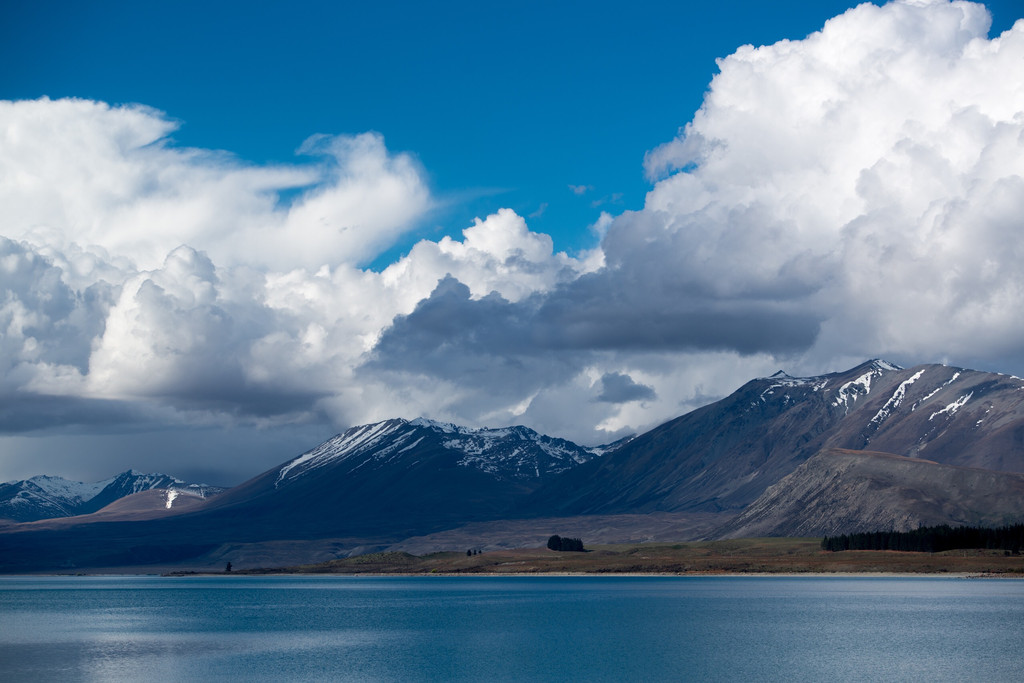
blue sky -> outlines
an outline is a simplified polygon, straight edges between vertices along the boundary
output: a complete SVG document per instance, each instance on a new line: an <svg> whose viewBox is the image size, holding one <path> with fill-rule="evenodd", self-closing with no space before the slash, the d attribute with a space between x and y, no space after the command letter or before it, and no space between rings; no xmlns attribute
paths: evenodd
<svg viewBox="0 0 1024 683"><path fill-rule="evenodd" d="M1022 375L1024 261L1024 22L1020 0L976 4L939 0L896 0L892 4L794 0L773 2L489 3L9 2L0 11L0 384L0 481L44 473L96 480L132 466L229 485L291 457L349 426L394 417L424 417L492 427L516 423L587 445L648 428L729 393L749 378L783 369L795 375L843 370L875 356L905 365L934 361Z"/></svg>

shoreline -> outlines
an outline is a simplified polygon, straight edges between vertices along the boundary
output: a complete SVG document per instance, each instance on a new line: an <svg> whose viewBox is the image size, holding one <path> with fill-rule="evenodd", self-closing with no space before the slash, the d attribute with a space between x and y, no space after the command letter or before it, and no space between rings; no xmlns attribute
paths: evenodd
<svg viewBox="0 0 1024 683"><path fill-rule="evenodd" d="M530 572L460 571L435 571L431 572L399 571L334 572L251 570L226 571L114 572L107 571L66 573L20 573L0 574L0 579L134 579L242 578L277 577L297 578L302 577L323 579L329 577L383 579L391 577L402 579L425 578L481 578L504 579L555 578L638 579L648 578L711 579L846 579L976 579L1022 581L1024 577L1022 573L964 571L687 571L534 571Z"/></svg>
<svg viewBox="0 0 1024 683"><path fill-rule="evenodd" d="M238 554L229 558L234 571L224 572L226 557L133 566L67 567L8 574L38 576L125 576L129 575L190 576L350 575L379 576L725 576L832 577L947 577L1024 578L1024 556L984 549L949 551L936 553L868 550L822 551L819 539L797 538L764 538L706 542L599 545L582 552L554 551L544 548L497 549L474 553L446 551L417 555L395 550L338 558L312 564Z"/></svg>

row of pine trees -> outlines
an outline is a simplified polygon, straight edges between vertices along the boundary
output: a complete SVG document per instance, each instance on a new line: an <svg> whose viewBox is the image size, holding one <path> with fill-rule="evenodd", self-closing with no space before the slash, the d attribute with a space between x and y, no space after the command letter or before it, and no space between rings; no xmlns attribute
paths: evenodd
<svg viewBox="0 0 1024 683"><path fill-rule="evenodd" d="M953 527L946 525L919 528L909 532L866 532L824 537L820 547L827 551L862 550L886 550L920 552L939 552L958 549L992 549L1008 551L1017 554L1024 545L1024 523L996 528L974 527Z"/></svg>

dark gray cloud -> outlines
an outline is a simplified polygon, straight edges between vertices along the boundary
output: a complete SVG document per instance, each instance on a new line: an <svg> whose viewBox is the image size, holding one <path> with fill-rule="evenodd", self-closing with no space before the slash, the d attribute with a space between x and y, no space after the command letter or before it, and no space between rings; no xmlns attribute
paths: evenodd
<svg viewBox="0 0 1024 683"><path fill-rule="evenodd" d="M715 297L701 292L673 273L663 257L662 261L604 269L514 303L495 293L472 300L469 288L450 276L440 281L430 297L420 302L411 314L397 317L381 336L365 369L399 371L449 378L475 376L505 383L518 381L504 373L524 373L530 364L539 361L548 369L553 364L578 368L590 361L592 352L612 350L655 351L731 350L746 354L762 352L785 353L804 350L814 344L820 324L819 317L790 299ZM564 378L560 372L552 381Z"/></svg>
<svg viewBox="0 0 1024 683"><path fill-rule="evenodd" d="M444 380L459 384L460 393L450 398L448 408L476 418L492 409L525 399L542 387L567 381L577 374L582 363L588 362L586 350L574 350L570 353L544 344L537 323L537 307L541 300L537 295L513 304L496 293L473 300L468 287L450 276L441 280L431 295L419 303L411 314L397 317L381 336L368 361L360 367L358 376L403 385L421 381Z"/></svg>
<svg viewBox="0 0 1024 683"><path fill-rule="evenodd" d="M610 403L623 403L644 400L652 400L656 398L656 393L651 387L635 382L629 375L615 372L607 373L601 377L601 393L597 396L598 401Z"/></svg>
<svg viewBox="0 0 1024 683"><path fill-rule="evenodd" d="M496 293L473 299L469 287L450 276L442 279L429 297L419 302L410 314L396 317L380 336L367 361L357 370L358 379L418 391L435 415L473 421L518 419L509 406L545 403L544 395L554 391L561 402L594 400L595 394L580 383L581 372L622 354L703 353L752 354L803 351L815 341L819 320L792 302L765 298L758 302L680 293L689 286L654 262L648 267L606 268L512 303ZM596 402L611 406L658 397L653 388L637 384L612 370L596 389ZM535 422L553 418L550 409L543 417L530 410L524 415ZM567 393L557 388L574 381L578 387ZM573 420L567 408L561 409L559 420ZM595 424L607 417L597 413L587 417ZM450 389L439 389L441 381Z"/></svg>
<svg viewBox="0 0 1024 683"><path fill-rule="evenodd" d="M137 402L73 397L40 395L22 392L18 394L10 393L0 396L0 434L18 434L63 427L87 426L101 432L109 429L128 430L149 425L149 419Z"/></svg>
<svg viewBox="0 0 1024 683"><path fill-rule="evenodd" d="M282 425L268 430L245 425L206 428L190 425L151 422L128 429L106 429L87 426L52 429L42 433L0 437L0 480L26 479L39 474L59 475L74 480L90 482L104 479L129 469L164 473L190 481L223 486L237 485L296 456L331 437L338 431L329 424L317 423Z"/></svg>

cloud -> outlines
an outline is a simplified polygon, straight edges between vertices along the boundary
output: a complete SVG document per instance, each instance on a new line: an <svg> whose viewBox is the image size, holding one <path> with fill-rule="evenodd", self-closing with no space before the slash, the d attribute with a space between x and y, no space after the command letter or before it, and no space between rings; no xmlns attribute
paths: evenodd
<svg viewBox="0 0 1024 683"><path fill-rule="evenodd" d="M625 403L635 401L656 399L656 393L651 387L637 383L628 375L616 372L604 374L600 379L601 391L596 400L611 403Z"/></svg>
<svg viewBox="0 0 1024 683"><path fill-rule="evenodd" d="M431 335L432 308L417 309L382 334L375 364L403 363L405 375L456 382L459 358L471 358L486 382L476 383L467 371L459 385L493 406L499 393L525 417L534 413L522 404L571 385L578 404L592 385L579 380L602 362L606 373L623 372L638 359L670 354L681 366L705 358L749 358L766 371L784 365L794 371L827 371L881 354L911 363L950 358L1011 359L1012 371L1024 367L1024 358L1010 350L1024 338L1019 310L1024 287L1019 220L1024 201L1024 72L1024 23L994 39L987 38L989 16L981 5L935 1L863 5L833 19L805 40L742 48L722 60L702 106L677 139L651 151L646 160L648 176L656 180L643 208L604 220L603 266L518 300L476 301L461 295L448 311L461 327ZM660 397L674 373L664 369L645 383ZM674 404L660 401L653 410L670 417ZM411 358L412 347L430 350L421 360ZM734 388L723 383L710 387L712 395Z"/></svg>
<svg viewBox="0 0 1024 683"><path fill-rule="evenodd" d="M614 193L591 202L592 208L597 208L609 204L615 204L617 205L622 204L622 200L623 196L622 193Z"/></svg>
<svg viewBox="0 0 1024 683"><path fill-rule="evenodd" d="M300 147L300 153L317 157L319 164L251 166L223 152L174 147L169 136L178 126L159 112L143 106L114 107L93 101L69 99L0 102L0 204L5 205L0 235L65 249L75 245L126 258L140 268L157 267L169 251L184 244L207 253L220 265L254 264L277 269L366 262L407 231L431 206L430 193L415 162L407 154L389 155L380 134L370 133L354 136L313 136ZM279 192L302 190L292 205L280 205Z"/></svg>
<svg viewBox="0 0 1024 683"><path fill-rule="evenodd" d="M387 152L382 135L365 133L357 136L337 136L317 135L307 140L300 148L300 153L320 156L328 160L321 186L305 195L289 209L283 228L264 240L266 261L278 267L301 265L314 268L324 264L368 262L410 228L432 205L428 191L417 163L407 154L392 155Z"/></svg>
<svg viewBox="0 0 1024 683"><path fill-rule="evenodd" d="M113 288L107 282L99 281L76 293L62 278L62 270L45 257L25 245L0 237L0 360L0 388L39 390L61 376L79 379L87 369L90 350L89 339L102 332L107 309L112 299Z"/></svg>
<svg viewBox="0 0 1024 683"><path fill-rule="evenodd" d="M390 385L418 388L419 393L438 387L429 410L442 414L459 415L474 421L529 399L539 388L569 381L579 372L579 358L560 353L536 338L536 306L541 297L530 297L517 303L507 300L496 291L478 299L471 298L470 288L449 275L441 280L429 297L420 302L410 314L397 317L382 334L369 359L360 369L361 377L371 381L384 379Z"/></svg>
<svg viewBox="0 0 1024 683"><path fill-rule="evenodd" d="M379 273L364 265L417 227L435 203L415 157L387 149L382 135L313 136L300 146L297 163L256 166L222 152L178 147L171 137L178 123L154 109L78 100L0 102L0 390L7 405L35 406L0 414L0 429L15 434L94 423L108 430L131 423L259 428L319 424L337 427L395 416L429 416L471 424L523 424L592 444L653 425L733 390L746 379L782 368L797 374L835 370L876 355L906 363L945 361L1024 373L1024 275L1020 217L1024 209L1024 23L989 39L989 16L981 5L935 0L857 6L803 39L741 48L720 60L702 105L676 137L646 154L644 170L653 185L640 209L602 216L591 229L602 238L600 248L570 258L514 211L498 208L464 228L461 239L424 240ZM576 184L569 190L583 196L594 188Z"/></svg>
<svg viewBox="0 0 1024 683"><path fill-rule="evenodd" d="M1014 312L1024 280L1018 264L1023 247L1017 227L1024 196L1019 191L1024 173L1024 79L1019 62L1024 50L1024 24L988 40L989 15L980 4L936 2L861 4L805 39L756 48L748 45L722 60L701 108L676 139L652 151L645 160L649 177L659 178L642 212L622 215L611 225L604 245L610 262L634 263L647 244L679 245L666 251L693 294L714 308L746 304L763 313L796 303L822 326L808 354L823 362L842 354L889 354L912 358L999 354L1020 341L1024 328Z"/></svg>
<svg viewBox="0 0 1024 683"><path fill-rule="evenodd" d="M450 274L463 282L473 301L497 297L514 303L600 267L600 251L578 259L554 252L550 236L530 232L524 219L506 208L473 223L458 240L423 241L381 273L361 269L359 264L408 230L433 203L418 167L410 156L388 152L380 135L313 136L299 150L319 160L312 164L253 167L223 153L177 148L168 136L177 126L158 111L138 106L114 107L86 100L0 102L0 195L13 209L0 216L0 349L0 393L36 411L8 410L0 427L9 434L92 422L98 425L165 424L278 426L294 422L327 421L339 426L393 415L402 405L379 380L363 385L354 378L358 367L396 317L410 313Z"/></svg>
<svg viewBox="0 0 1024 683"><path fill-rule="evenodd" d="M574 280L580 273L597 267L584 255L582 260L569 257L563 253L554 253L550 236L529 231L525 220L510 209L501 209L485 219L474 219L474 225L464 230L462 242L446 237L437 242L424 240L415 245L408 256L388 267L383 273L385 281L390 285L404 289L412 287L421 297L433 290L440 276L451 275L468 286L474 297L482 297L493 291L512 301L517 301L532 292L549 291L560 283Z"/></svg>

